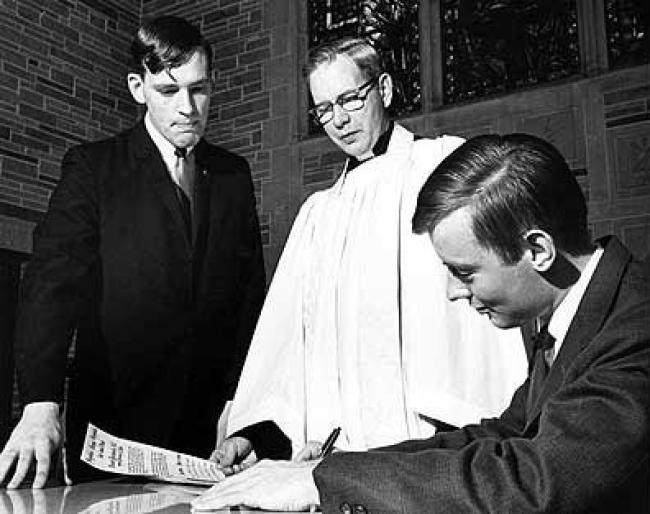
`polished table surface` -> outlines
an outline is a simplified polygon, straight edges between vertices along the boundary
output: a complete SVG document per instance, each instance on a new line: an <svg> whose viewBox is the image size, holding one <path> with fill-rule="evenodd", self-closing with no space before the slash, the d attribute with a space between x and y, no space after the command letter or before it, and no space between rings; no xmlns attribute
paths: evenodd
<svg viewBox="0 0 650 514"><path fill-rule="evenodd" d="M0 489L0 513L27 514L71 514L75 513L94 514L140 514L154 512L169 514L184 513L191 513L190 501L206 488L192 487L161 483L136 483L120 479L102 481L85 483L72 486L49 487L38 490L27 488L12 490ZM242 508L216 512L251 512Z"/></svg>

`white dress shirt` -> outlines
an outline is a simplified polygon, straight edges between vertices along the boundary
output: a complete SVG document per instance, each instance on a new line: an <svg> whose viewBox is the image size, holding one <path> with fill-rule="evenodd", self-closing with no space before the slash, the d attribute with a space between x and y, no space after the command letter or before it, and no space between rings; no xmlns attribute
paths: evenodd
<svg viewBox="0 0 650 514"><path fill-rule="evenodd" d="M566 296L560 303L553 313L549 321L548 328L548 332L556 339L552 351L552 356L546 355L547 359L551 362L553 362L559 351L571 323L574 317L599 261L604 251L603 247L598 247L587 263L578 280L569 290Z"/></svg>
<svg viewBox="0 0 650 514"><path fill-rule="evenodd" d="M180 167L176 165L178 157L175 154L176 147L167 140L156 128L150 118L149 112L147 112L144 119L146 129L154 143L158 149L164 161L172 179L175 184L182 188L180 178L178 175L178 171ZM187 154L186 158L189 158L194 146L187 147Z"/></svg>

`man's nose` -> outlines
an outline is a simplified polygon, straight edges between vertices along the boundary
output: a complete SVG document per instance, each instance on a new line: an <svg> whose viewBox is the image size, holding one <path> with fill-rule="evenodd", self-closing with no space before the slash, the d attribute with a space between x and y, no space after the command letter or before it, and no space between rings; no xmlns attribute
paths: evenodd
<svg viewBox="0 0 650 514"><path fill-rule="evenodd" d="M338 128L342 127L346 123L349 121L349 113L338 104L334 104L332 107L333 111L333 118L332 123Z"/></svg>
<svg viewBox="0 0 650 514"><path fill-rule="evenodd" d="M177 108L179 112L186 115L191 115L194 111L194 103L193 98L189 90L182 89L178 91Z"/></svg>
<svg viewBox="0 0 650 514"><path fill-rule="evenodd" d="M470 299L471 293L467 285L457 278L450 274L449 273L447 283L447 298L451 301L462 299Z"/></svg>

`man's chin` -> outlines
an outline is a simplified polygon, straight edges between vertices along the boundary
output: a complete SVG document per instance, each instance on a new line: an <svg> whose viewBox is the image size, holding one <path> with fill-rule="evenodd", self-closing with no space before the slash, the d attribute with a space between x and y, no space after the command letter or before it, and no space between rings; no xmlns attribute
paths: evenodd
<svg viewBox="0 0 650 514"><path fill-rule="evenodd" d="M492 313L486 313L490 321L496 328L503 329L512 329L520 325L514 321L510 319L505 319L499 316Z"/></svg>
<svg viewBox="0 0 650 514"><path fill-rule="evenodd" d="M181 148L185 148L193 146L198 143L201 137L199 133L193 131L179 134L175 136L171 142L175 146Z"/></svg>
<svg viewBox="0 0 650 514"><path fill-rule="evenodd" d="M339 140L338 143L339 148L346 154L359 160L364 160L364 156L368 153L367 146L356 140L349 143L344 142L346 141Z"/></svg>

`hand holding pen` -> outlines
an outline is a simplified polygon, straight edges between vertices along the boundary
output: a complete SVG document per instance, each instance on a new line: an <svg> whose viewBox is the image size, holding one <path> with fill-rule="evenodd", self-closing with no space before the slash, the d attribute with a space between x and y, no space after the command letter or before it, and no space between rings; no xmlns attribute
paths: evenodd
<svg viewBox="0 0 650 514"><path fill-rule="evenodd" d="M330 454L334 448L334 445L341 431L339 426L332 431L323 444L315 441L308 441L304 448L298 452L296 456L292 459L295 461L307 461L324 457Z"/></svg>

